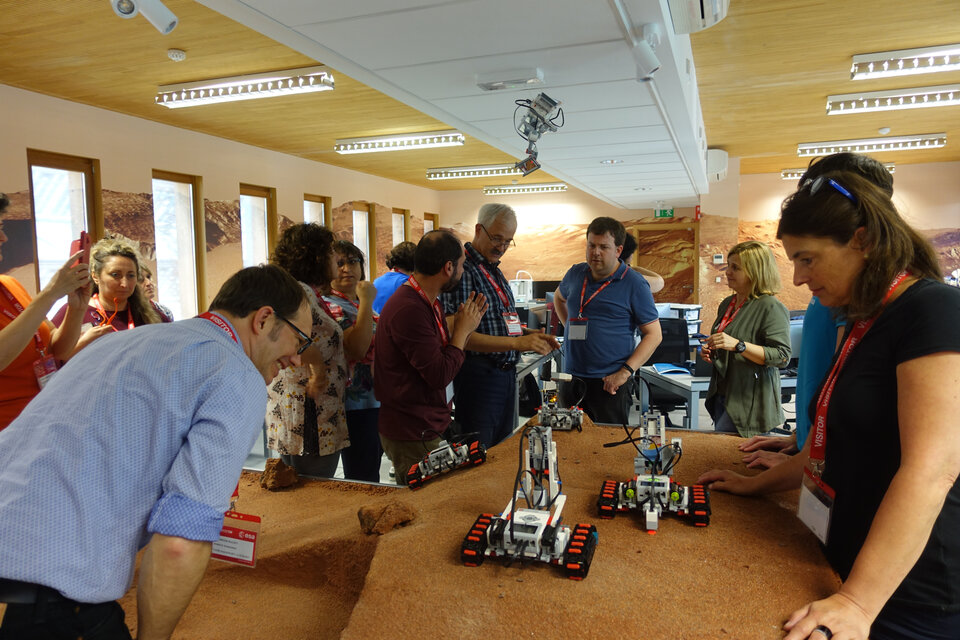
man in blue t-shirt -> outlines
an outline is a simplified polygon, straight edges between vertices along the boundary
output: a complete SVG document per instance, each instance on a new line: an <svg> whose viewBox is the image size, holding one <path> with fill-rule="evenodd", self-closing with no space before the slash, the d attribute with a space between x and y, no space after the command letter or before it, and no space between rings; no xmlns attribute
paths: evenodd
<svg viewBox="0 0 960 640"><path fill-rule="evenodd" d="M580 405L595 423L626 424L629 408L630 380L634 372L648 360L662 339L657 310L647 281L619 259L626 234L624 226L614 218L600 217L593 220L587 228L586 262L572 266L565 275L554 297L554 303L558 317L565 327L563 347L566 371L581 380L563 385L561 392L565 403L576 403L582 392ZM635 341L638 330L641 338L640 342Z"/></svg>

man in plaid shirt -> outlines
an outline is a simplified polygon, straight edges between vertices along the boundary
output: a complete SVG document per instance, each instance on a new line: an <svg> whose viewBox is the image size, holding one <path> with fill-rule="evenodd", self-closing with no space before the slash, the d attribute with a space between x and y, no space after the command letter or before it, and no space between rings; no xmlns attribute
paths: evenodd
<svg viewBox="0 0 960 640"><path fill-rule="evenodd" d="M498 266L505 252L515 244L513 240L517 227L516 214L512 208L503 204L490 203L480 208L473 241L465 244L466 259L459 288L440 297L449 320L472 291L484 294L489 304L478 328L467 341L465 362L454 380L454 405L456 421L464 432L477 432L483 445L490 447L509 436L517 425L518 417L515 413L516 365L522 351L533 351L544 355L559 347L556 337L521 327L510 285Z"/></svg>

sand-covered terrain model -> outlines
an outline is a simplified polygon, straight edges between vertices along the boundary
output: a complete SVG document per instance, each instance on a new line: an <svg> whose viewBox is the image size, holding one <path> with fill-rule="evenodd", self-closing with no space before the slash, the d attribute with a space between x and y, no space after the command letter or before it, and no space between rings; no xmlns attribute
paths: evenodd
<svg viewBox="0 0 960 640"><path fill-rule="evenodd" d="M634 451L630 444L606 449L604 443L623 440L623 430L592 425L581 432L555 433L563 491L567 496L562 522L571 526L584 521L598 527L599 543L587 578L579 582L567 579L561 568L542 563L506 565L491 558L478 567L464 567L460 561L461 542L480 512L500 513L510 498L518 463L518 435L490 450L486 463L442 475L417 490L329 481L302 480L294 487L273 493L260 488L258 474L244 473L237 510L263 517L257 567L250 569L214 561L173 637L179 639L317 639L533 637L576 638L766 639L783 637L779 627L793 610L836 589L839 581L827 565L814 538L795 516L797 494L789 493L766 498L743 498L720 493L711 493L712 513L709 527L694 527L687 520L665 515L655 536L645 532L639 513L627 512L605 521L597 516L597 501L604 479L625 480L632 476ZM705 469L716 467L743 469L733 436L677 431L668 435L683 437L683 455L674 475L681 484L690 484ZM380 535L362 533L358 511L365 506L377 509L396 504L416 515L409 524ZM131 627L135 627L135 588L122 600Z"/></svg>

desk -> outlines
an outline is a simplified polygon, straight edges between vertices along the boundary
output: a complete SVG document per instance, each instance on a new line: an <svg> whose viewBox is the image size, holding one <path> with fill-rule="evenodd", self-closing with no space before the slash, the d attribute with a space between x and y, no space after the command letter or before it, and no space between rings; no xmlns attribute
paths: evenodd
<svg viewBox="0 0 960 640"><path fill-rule="evenodd" d="M687 406L683 426L694 431L699 428L699 409L698 402L706 393L709 387L710 377L697 377L687 374L660 374L651 366L643 366L636 373L647 383L682 397L686 399ZM794 375L789 377L781 375L780 382L782 390L796 389L797 379ZM646 389L642 393L642 405L647 406Z"/></svg>

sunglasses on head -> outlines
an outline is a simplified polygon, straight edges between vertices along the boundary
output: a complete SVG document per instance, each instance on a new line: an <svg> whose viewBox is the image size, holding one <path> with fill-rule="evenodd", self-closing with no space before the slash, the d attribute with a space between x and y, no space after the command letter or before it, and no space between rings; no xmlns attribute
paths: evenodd
<svg viewBox="0 0 960 640"><path fill-rule="evenodd" d="M858 200L850 191L833 179L824 176L820 176L812 180L808 180L803 184L804 188L809 188L811 196L815 195L824 185L828 185L845 197L856 207L858 206Z"/></svg>

